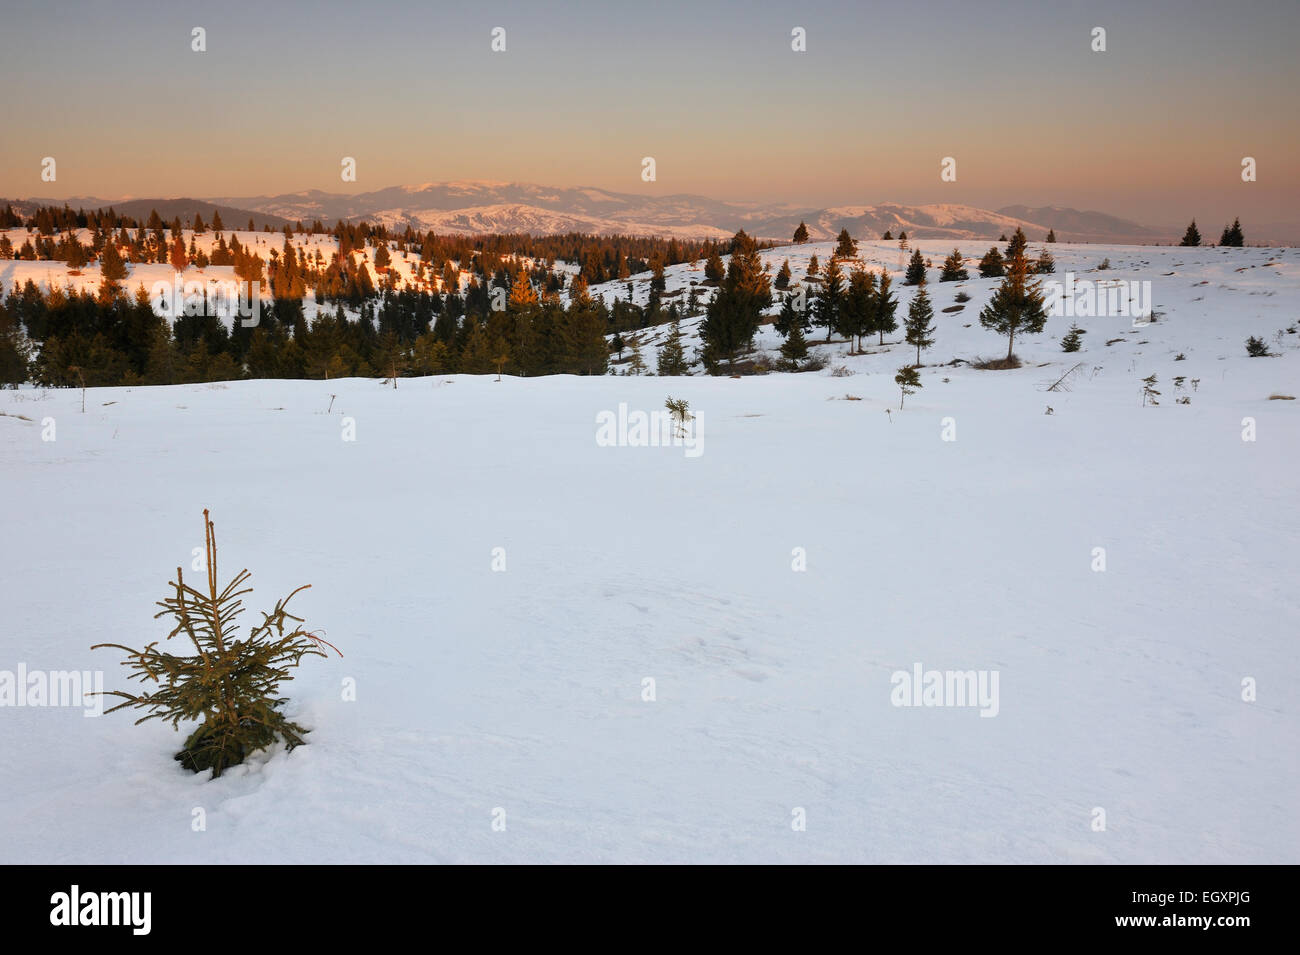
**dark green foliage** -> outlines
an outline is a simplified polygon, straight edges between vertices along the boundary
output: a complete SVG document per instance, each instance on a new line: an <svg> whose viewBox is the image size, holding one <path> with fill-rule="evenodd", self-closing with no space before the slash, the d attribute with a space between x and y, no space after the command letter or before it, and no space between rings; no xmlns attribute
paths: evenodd
<svg viewBox="0 0 1300 955"><path fill-rule="evenodd" d="M750 346L757 331L763 310L771 304L771 290L767 275L764 271L756 243L742 230L735 235L727 274L708 308L700 329L703 345L702 356L707 368L716 373L721 362L733 360L741 350Z"/></svg>
<svg viewBox="0 0 1300 955"><path fill-rule="evenodd" d="M1057 239L1054 232L1054 229L1049 228L1049 232L1046 237L1045 241L1048 243L1056 243Z"/></svg>
<svg viewBox="0 0 1300 955"><path fill-rule="evenodd" d="M241 597L253 588L240 586L251 576L245 568L219 592L214 527L205 509L207 591L201 591L187 585L178 566L173 595L157 604L163 608L155 617L171 616L176 623L167 639L183 634L194 644L194 656L177 656L158 649L156 640L140 651L118 644L96 644L126 651L131 678L157 687L138 695L116 690L104 693L124 700L105 712L131 707L148 711L136 724L159 718L177 728L182 720L202 720L175 757L186 768L196 772L211 769L214 777L282 738L289 750L304 743L305 728L288 720L281 710L288 698L279 696L279 686L307 655L326 656L323 646L333 646L302 628L303 619L288 613L285 606L305 585L278 602L241 642L235 635L235 620L243 611Z"/></svg>
<svg viewBox="0 0 1300 955"><path fill-rule="evenodd" d="M799 244L807 242L809 238L809 234L805 223L801 221L799 225L796 229L793 235L793 239L794 243Z"/></svg>
<svg viewBox="0 0 1300 955"><path fill-rule="evenodd" d="M1244 244L1244 238L1239 219L1234 219L1233 223L1230 227L1226 225L1218 245L1228 247L1242 247Z"/></svg>
<svg viewBox="0 0 1300 955"><path fill-rule="evenodd" d="M720 282L725 275L725 268L720 255L715 248L706 261L704 270L707 281Z"/></svg>
<svg viewBox="0 0 1300 955"><path fill-rule="evenodd" d="M683 343L683 336L678 322L674 321L671 325L668 335L658 353L656 374L660 376L679 376L688 374L688 363L686 359Z"/></svg>
<svg viewBox="0 0 1300 955"><path fill-rule="evenodd" d="M1004 255L1004 259L1009 260L1018 252L1024 252L1027 247L1027 238L1022 229L1018 227L1009 241Z"/></svg>
<svg viewBox="0 0 1300 955"><path fill-rule="evenodd" d="M796 323L792 327L781 347L780 352L789 370L794 371L798 370L800 363L806 359L808 352L808 345L800 325Z"/></svg>
<svg viewBox="0 0 1300 955"><path fill-rule="evenodd" d="M857 338L856 350L861 351L861 338L874 330L873 322L876 291L876 282L874 273L856 268L851 274L848 288L842 308L839 329L846 338Z"/></svg>
<svg viewBox="0 0 1300 955"><path fill-rule="evenodd" d="M813 305L813 324L826 330L828 343L831 339L832 332L838 328L844 301L843 275L838 259L832 258L825 274L821 288L817 292Z"/></svg>
<svg viewBox="0 0 1300 955"><path fill-rule="evenodd" d="M1055 270L1054 259L1048 251L1044 250L1041 253L1035 264L1035 270L1036 274L1052 274Z"/></svg>
<svg viewBox="0 0 1300 955"><path fill-rule="evenodd" d="M1183 247L1197 247L1201 245L1202 240L1194 218L1189 225L1180 244Z"/></svg>
<svg viewBox="0 0 1300 955"><path fill-rule="evenodd" d="M904 285L912 286L923 284L926 279L926 268L924 258L917 248L912 254L905 275Z"/></svg>
<svg viewBox="0 0 1300 955"><path fill-rule="evenodd" d="M899 369L895 377L895 382L900 386L900 410L902 410L906 396L913 393L922 386L919 374L915 367L908 366Z"/></svg>
<svg viewBox="0 0 1300 955"><path fill-rule="evenodd" d="M984 258L979 260L979 278L1000 278L1004 271L1002 267L1002 253L997 251L997 246L984 253Z"/></svg>
<svg viewBox="0 0 1300 955"><path fill-rule="evenodd" d="M1271 353L1269 352L1267 342L1262 338L1255 336L1250 336L1246 341L1246 348L1247 352L1250 357L1269 357Z"/></svg>
<svg viewBox="0 0 1300 955"><path fill-rule="evenodd" d="M891 290L891 280L887 271L882 270L876 290L872 307L872 329L880 335L879 343L883 345L883 338L885 334L894 332L897 328L897 323L895 317L898 301L893 298Z"/></svg>
<svg viewBox="0 0 1300 955"><path fill-rule="evenodd" d="M833 255L838 258L853 258L857 256L858 252L857 242L852 238L847 228L843 228L838 236L836 249Z"/></svg>
<svg viewBox="0 0 1300 955"><path fill-rule="evenodd" d="M905 323L906 341L917 348L916 364L920 366L922 349L930 347L934 343L933 334L935 330L933 323L934 312L925 285L922 283L909 306L908 317Z"/></svg>
<svg viewBox="0 0 1300 955"><path fill-rule="evenodd" d="M789 265L788 259L785 259L773 283L775 289L783 291L788 288L791 280L791 271Z"/></svg>
<svg viewBox="0 0 1300 955"><path fill-rule="evenodd" d="M774 323L774 328L783 336L788 336L795 327L799 328L801 332L806 332L809 326L809 320L805 309L801 303L801 297L789 292L782 299L782 307Z"/></svg>
<svg viewBox="0 0 1300 955"><path fill-rule="evenodd" d="M1012 357L1015 334L1022 332L1036 334L1042 331L1046 321L1043 295L1038 280L1030 277L1031 268L1022 245L1007 262L1007 272L1001 284L980 314L980 324L1008 337L1008 362Z"/></svg>
<svg viewBox="0 0 1300 955"><path fill-rule="evenodd" d="M1083 330L1078 327L1076 323L1072 325L1068 332L1062 339L1062 351L1069 353L1078 352L1081 348Z"/></svg>
<svg viewBox="0 0 1300 955"><path fill-rule="evenodd" d="M955 248L945 259L942 266L940 278L941 282L966 280L969 276L968 272L963 266L963 258L959 250Z"/></svg>

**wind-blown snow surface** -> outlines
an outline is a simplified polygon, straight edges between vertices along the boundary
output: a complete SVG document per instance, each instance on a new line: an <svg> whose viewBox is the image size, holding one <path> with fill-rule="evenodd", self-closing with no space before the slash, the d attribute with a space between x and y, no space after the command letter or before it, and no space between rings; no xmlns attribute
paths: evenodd
<svg viewBox="0 0 1300 955"><path fill-rule="evenodd" d="M1300 862L1296 631L1299 624L1296 476L1299 403L1268 396L1300 393L1295 336L1284 335L1280 358L1247 359L1241 340L1296 321L1297 280L1289 252L1285 265L1241 273L1275 294L1217 291L1222 309L1176 308L1131 336L1126 319L1089 319L1086 353L1061 354L1062 318L1017 349L1030 364L1010 373L933 366L952 357L1000 353L997 336L944 315L917 393L900 413L892 373L912 352L893 335L884 354L844 360L859 373L726 378L408 378L396 390L365 380L104 389L77 391L0 391L0 466L6 501L0 575L0 669L104 669L107 689L126 686L117 651L87 649L100 641L140 646L167 633L151 616L172 574L201 544L201 509L213 510L223 580L246 566L253 572L249 617L301 583L314 584L291 604L346 655L307 661L286 690L311 742L208 780L171 761L183 735L123 712L89 720L74 708L0 707L0 862L442 862L595 861ZM891 705L891 674L915 666L999 672L998 712ZM597 446L600 411L661 409L666 395L685 397L698 415L702 448ZM1142 408L1138 379L1157 373L1162 404ZM1043 390L1080 359L1069 393ZM42 419L55 418L57 440L42 441ZM807 571L792 571L793 549L806 549ZM1258 681L1258 700L1242 701L1246 677ZM1257 441L1241 440L1245 417L1255 418ZM656 701L642 701L643 678L655 678ZM1092 570L1095 547L1106 548L1106 571ZM493 571L493 548L505 548L506 571ZM791 828L795 808L806 810L807 831Z"/></svg>

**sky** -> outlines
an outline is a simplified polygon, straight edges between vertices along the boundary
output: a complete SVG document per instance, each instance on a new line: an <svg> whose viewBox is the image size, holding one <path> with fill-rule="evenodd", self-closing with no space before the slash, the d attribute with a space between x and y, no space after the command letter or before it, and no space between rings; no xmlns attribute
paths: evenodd
<svg viewBox="0 0 1300 955"><path fill-rule="evenodd" d="M993 208L1016 203L1095 209L1153 225L1199 220L1212 232L1225 220L1293 222L1300 218L1300 132L1294 98L1300 76L1300 1L1002 2L699 0L355 3L7 0L0 18L0 195L20 198L253 196L316 189L345 194L441 180L493 179L663 195L682 193L806 206L950 202ZM356 182L340 179L342 157L356 159ZM1243 157L1256 159L1257 181L1242 182ZM943 158L955 158L956 181L941 181ZM643 157L655 158L655 182L641 180ZM1105 28L1106 52L1092 51L1094 27ZM41 180L44 157L55 158L56 181ZM806 52L791 49L794 28L806 30ZM495 27L505 28L505 51L491 49ZM195 27L205 30L206 51L191 49Z"/></svg>

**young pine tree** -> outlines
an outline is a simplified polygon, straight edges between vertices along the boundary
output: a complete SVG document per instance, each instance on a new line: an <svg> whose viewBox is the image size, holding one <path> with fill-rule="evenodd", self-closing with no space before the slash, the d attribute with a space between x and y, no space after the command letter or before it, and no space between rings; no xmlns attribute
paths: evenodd
<svg viewBox="0 0 1300 955"><path fill-rule="evenodd" d="M919 250L915 249L911 257L905 275L904 285L913 286L923 284L926 279L926 272L925 261Z"/></svg>
<svg viewBox="0 0 1300 955"><path fill-rule="evenodd" d="M1007 249L1004 254L1004 258L1008 260L1012 258L1017 252L1024 252L1027 247L1027 238L1022 229L1018 227L1008 243Z"/></svg>
<svg viewBox="0 0 1300 955"><path fill-rule="evenodd" d="M1199 247L1202 240L1194 218L1189 225L1180 243L1180 247Z"/></svg>
<svg viewBox="0 0 1300 955"><path fill-rule="evenodd" d="M834 257L839 258L853 258L857 256L858 252L858 246L856 241L852 237L847 228L843 228L840 233L837 240L837 245L834 253Z"/></svg>
<svg viewBox="0 0 1300 955"><path fill-rule="evenodd" d="M961 281L968 279L969 273L964 267L964 260L959 250L955 248L945 259L942 266L940 278L940 282Z"/></svg>
<svg viewBox="0 0 1300 955"><path fill-rule="evenodd" d="M922 283L909 306L908 317L905 324L906 341L917 348L916 366L921 364L921 350L934 344L933 336L935 329L933 322L934 312L925 285Z"/></svg>
<svg viewBox="0 0 1300 955"><path fill-rule="evenodd" d="M773 283L775 289L783 291L789 287L791 275L788 259L785 259Z"/></svg>
<svg viewBox="0 0 1300 955"><path fill-rule="evenodd" d="M1076 324L1072 324L1067 334L1062 339L1062 350L1067 353L1074 353L1080 351L1082 343L1082 330Z"/></svg>
<svg viewBox="0 0 1300 955"><path fill-rule="evenodd" d="M1043 295L1038 280L1031 277L1031 266L1022 245L1006 263L1007 271L1002 283L980 314L980 324L1008 337L1007 361L1012 362L1014 339L1017 333L1037 334L1043 330L1046 320Z"/></svg>
<svg viewBox="0 0 1300 955"><path fill-rule="evenodd" d="M807 242L809 238L809 234L805 224L802 220L793 234L793 243L800 244Z"/></svg>
<svg viewBox="0 0 1300 955"><path fill-rule="evenodd" d="M922 387L919 374L915 367L908 366L899 369L895 377L895 382L900 386L900 412L903 408L906 395L913 394Z"/></svg>
<svg viewBox="0 0 1300 955"><path fill-rule="evenodd" d="M780 352L785 362L787 369L791 371L797 371L800 365L806 358L808 354L808 345L800 323L795 322L781 347Z"/></svg>
<svg viewBox="0 0 1300 955"><path fill-rule="evenodd" d="M892 296L891 289L891 280L887 271L882 269L880 279L876 289L872 309L872 329L880 335L879 344L883 345L883 336L887 333L893 333L897 328L895 314L898 303Z"/></svg>
<svg viewBox="0 0 1300 955"><path fill-rule="evenodd" d="M193 645L194 655L175 655L159 649L156 640L140 651L118 644L98 644L91 648L110 647L126 651L131 677L149 685L148 693L106 692L123 700L105 712L130 707L147 711L136 723L158 718L178 729L181 720L201 720L174 758L194 773L211 769L215 778L228 768L243 762L249 755L283 738L289 751L304 743L305 728L287 719L282 710L287 698L279 696L279 686L307 655L328 656L322 647L334 647L302 627L303 620L287 612L288 601L310 585L299 587L282 600L241 640L235 636L236 618L244 611L242 597L253 589L241 586L251 577L245 568L219 591L214 526L204 510L206 586L202 591L186 584L179 566L170 597L157 603L162 609L155 617L171 616L175 624L167 639L183 634Z"/></svg>
<svg viewBox="0 0 1300 955"><path fill-rule="evenodd" d="M982 278L999 277L1004 276L1004 261L1002 255L996 247L991 247L981 260L979 264L980 275Z"/></svg>
<svg viewBox="0 0 1300 955"><path fill-rule="evenodd" d="M660 376L680 376L688 374L688 364L686 360L682 333L679 322L675 321L671 325L668 335L658 353L656 374Z"/></svg>
<svg viewBox="0 0 1300 955"><path fill-rule="evenodd" d="M852 271L842 311L840 329L846 338L857 338L855 350L861 352L861 338L874 330L873 321L873 312L876 289L876 281L874 273L859 268Z"/></svg>
<svg viewBox="0 0 1300 955"><path fill-rule="evenodd" d="M830 342L833 331L838 327L844 296L843 274L838 259L832 258L827 270L821 287L817 292L813 306L813 322L816 326L825 328L827 333L826 341Z"/></svg>

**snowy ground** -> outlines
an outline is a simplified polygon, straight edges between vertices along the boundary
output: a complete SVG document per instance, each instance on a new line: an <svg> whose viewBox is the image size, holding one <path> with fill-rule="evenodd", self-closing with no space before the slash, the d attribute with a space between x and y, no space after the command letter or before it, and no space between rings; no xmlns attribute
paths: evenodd
<svg viewBox="0 0 1300 955"><path fill-rule="evenodd" d="M1169 250L1057 246L1058 273L1109 257L1124 278L1152 279L1159 321L1134 330L1127 319L1087 319L1084 353L1061 354L1062 318L1018 347L1026 368L990 373L944 363L1006 349L975 317L992 282L971 281L967 310L943 316L917 392L900 413L893 373L912 351L893 335L884 353L837 360L856 372L730 378L411 378L394 390L366 380L103 389L79 391L0 391L0 457L6 545L0 564L0 671L103 669L107 688L124 685L116 651L88 651L92 642L143 644L167 632L152 615L170 577L201 543L201 509L216 520L223 578L250 567L255 609L309 581L295 605L346 657L309 660L286 690L311 745L259 759L212 782L171 761L182 735L123 713L85 719L77 708L0 707L0 862L450 861L1300 862L1297 658L1300 403L1268 397L1300 394L1300 335L1272 336L1300 319L1298 250ZM699 417L699 456L678 447L600 447L595 439L601 411L660 410L667 395L686 397ZM969 707L894 707L891 676L914 668L998 672L997 716ZM1241 342L1251 333L1268 337L1281 357L1248 359ZM1138 379L1158 375L1161 405L1142 408ZM1044 388L1080 360L1067 392ZM956 288L932 283L938 311ZM493 571L493 548L505 548L506 571ZM1242 700L1245 679L1257 680L1257 700Z"/></svg>

